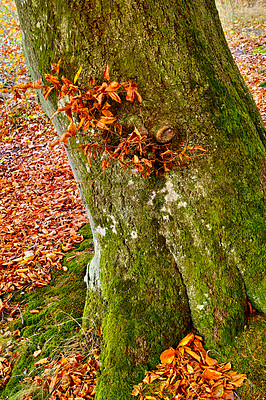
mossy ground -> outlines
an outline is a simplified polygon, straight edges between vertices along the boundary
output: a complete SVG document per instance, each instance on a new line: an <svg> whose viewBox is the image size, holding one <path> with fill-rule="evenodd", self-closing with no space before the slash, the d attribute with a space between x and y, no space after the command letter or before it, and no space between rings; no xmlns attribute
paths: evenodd
<svg viewBox="0 0 266 400"><path fill-rule="evenodd" d="M5 387L1 390L0 399L22 400L26 394L30 394L35 399L43 398L42 390L32 383L29 378L39 375L43 371L43 366L33 366L37 361L47 357L51 360L55 359L68 351L77 350L78 344L86 350L87 344L81 328L82 317L86 295L86 286L84 279L86 266L92 256L92 239L89 225L84 225L79 232L85 238L82 243L74 245L74 249L64 255L63 265L67 267L67 271L57 271L53 274L53 278L48 286L23 293L19 292L15 296L14 301L24 304L22 316L1 329L12 331L19 329L24 339L16 343L16 338L12 335L3 338L3 344L8 340L12 340L14 347L12 351L18 353L11 377ZM32 354L37 350L41 350L40 356L36 357ZM38 310L39 312L31 314L31 310Z"/></svg>
<svg viewBox="0 0 266 400"><path fill-rule="evenodd" d="M232 363L233 369L241 373L247 373L247 379L242 387L237 392L241 400L264 400L266 391L266 354L265 350L266 344L266 323L265 316L256 313L251 315L243 332L237 336L231 346L224 347L222 353L222 359L220 360L218 356L219 361L230 361ZM215 353L210 352L210 356L215 357Z"/></svg>

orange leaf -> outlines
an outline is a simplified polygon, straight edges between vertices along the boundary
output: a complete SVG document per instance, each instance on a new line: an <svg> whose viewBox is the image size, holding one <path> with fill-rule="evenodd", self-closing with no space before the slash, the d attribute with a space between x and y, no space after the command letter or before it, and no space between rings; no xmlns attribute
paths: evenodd
<svg viewBox="0 0 266 400"><path fill-rule="evenodd" d="M178 347L183 346L189 345L194 339L194 334L192 333L190 333L186 336L179 342Z"/></svg>
<svg viewBox="0 0 266 400"><path fill-rule="evenodd" d="M208 356L208 354L205 355L205 359L206 363L210 366L213 366L217 364L217 360L212 358Z"/></svg>
<svg viewBox="0 0 266 400"><path fill-rule="evenodd" d="M230 383L236 387L238 387L242 386L245 379L247 379L246 375L244 374L239 374L233 377L231 382Z"/></svg>
<svg viewBox="0 0 266 400"><path fill-rule="evenodd" d="M73 86L73 83L69 80L63 76L61 77L63 78L61 78L64 84L69 87L69 86Z"/></svg>
<svg viewBox="0 0 266 400"><path fill-rule="evenodd" d="M59 140L60 144L61 143L67 144L67 141L70 136L71 136L70 132L66 131L68 132L63 133L63 134Z"/></svg>
<svg viewBox="0 0 266 400"><path fill-rule="evenodd" d="M103 114L107 117L112 117L113 116L112 112L108 110L103 108L102 110L102 114Z"/></svg>
<svg viewBox="0 0 266 400"><path fill-rule="evenodd" d="M33 83L32 88L35 89L39 89L43 87L42 82L41 84L42 80L41 79L37 80L37 81Z"/></svg>
<svg viewBox="0 0 266 400"><path fill-rule="evenodd" d="M189 374L193 374L194 372L194 371L193 367L189 364L187 364L187 370Z"/></svg>
<svg viewBox="0 0 266 400"><path fill-rule="evenodd" d="M67 130L71 136L75 136L77 131L77 129L76 125L72 122L71 122L68 127L68 130Z"/></svg>
<svg viewBox="0 0 266 400"><path fill-rule="evenodd" d="M49 358L45 358L38 361L39 362L34 363L35 366L40 365L41 365L45 364L49 362Z"/></svg>
<svg viewBox="0 0 266 400"><path fill-rule="evenodd" d="M79 123L78 128L79 129L80 129L86 119L86 117L82 117Z"/></svg>
<svg viewBox="0 0 266 400"><path fill-rule="evenodd" d="M34 357L37 357L41 354L41 350L36 350L33 354Z"/></svg>
<svg viewBox="0 0 266 400"><path fill-rule="evenodd" d="M108 128L105 124L100 121L99 120L96 124L97 127L104 130L108 130Z"/></svg>
<svg viewBox="0 0 266 400"><path fill-rule="evenodd" d="M55 85L59 85L59 81L58 77L50 74L44 74L46 80L54 84Z"/></svg>
<svg viewBox="0 0 266 400"><path fill-rule="evenodd" d="M50 93L54 88L54 87L45 86L44 89L43 95L45 99L46 102L47 100L47 99Z"/></svg>
<svg viewBox="0 0 266 400"><path fill-rule="evenodd" d="M111 92L115 91L121 86L118 82L114 81L112 82L106 87L105 91L107 92Z"/></svg>
<svg viewBox="0 0 266 400"><path fill-rule="evenodd" d="M114 92L109 92L108 95L115 101L121 103L121 100L118 94Z"/></svg>
<svg viewBox="0 0 266 400"><path fill-rule="evenodd" d="M95 79L91 77L90 78L88 83L90 87L92 87L95 81Z"/></svg>
<svg viewBox="0 0 266 400"><path fill-rule="evenodd" d="M102 108L102 110L105 110L111 107L111 106L107 101Z"/></svg>
<svg viewBox="0 0 266 400"><path fill-rule="evenodd" d="M116 118L114 117L101 117L99 122L103 123L104 124L111 124L116 121Z"/></svg>
<svg viewBox="0 0 266 400"><path fill-rule="evenodd" d="M206 368L202 374L201 377L205 379L210 379L217 380L219 379L224 375L220 372L216 371L212 369Z"/></svg>
<svg viewBox="0 0 266 400"><path fill-rule="evenodd" d="M139 164L139 162L140 162L138 157L136 156L138 155L134 155L134 162L133 160L134 164Z"/></svg>
<svg viewBox="0 0 266 400"><path fill-rule="evenodd" d="M104 74L105 79L109 80L110 79L109 72L109 66L108 65L105 67Z"/></svg>
<svg viewBox="0 0 266 400"><path fill-rule="evenodd" d="M35 83L29 82L22 84L18 84L14 86L14 88L19 89L25 89L25 90L29 88L32 88L34 84Z"/></svg>
<svg viewBox="0 0 266 400"><path fill-rule="evenodd" d="M145 378L143 380L144 383L149 384L151 383L160 377L161 376L157 375L153 372L152 372L148 374L147 374Z"/></svg>
<svg viewBox="0 0 266 400"><path fill-rule="evenodd" d="M172 348L170 348L166 350L161 354L160 359L162 364L171 364L175 357L175 350Z"/></svg>
<svg viewBox="0 0 266 400"><path fill-rule="evenodd" d="M190 355L199 362L201 361L201 357L189 348L185 346L185 350L187 354L188 353Z"/></svg>
<svg viewBox="0 0 266 400"><path fill-rule="evenodd" d="M139 102L141 103L143 100L141 96L137 90L136 89L135 94Z"/></svg>

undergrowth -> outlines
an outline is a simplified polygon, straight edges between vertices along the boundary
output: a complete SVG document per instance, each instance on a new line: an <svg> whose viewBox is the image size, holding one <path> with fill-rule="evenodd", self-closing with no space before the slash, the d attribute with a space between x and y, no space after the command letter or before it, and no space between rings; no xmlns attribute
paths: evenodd
<svg viewBox="0 0 266 400"><path fill-rule="evenodd" d="M11 376L8 382L0 392L0 399L22 400L26 396L32 396L33 400L42 399L44 395L43 389L34 383L33 378L44 370L43 364L35 365L39 361L49 357L51 361L72 353L88 354L93 343L93 338L82 330L81 322L86 295L86 285L84 281L85 268L92 256L92 239L89 227L85 225L78 231L85 238L82 243L74 245L72 250L65 255L63 262L63 270L54 272L52 282L43 288L26 292L18 292L15 296L15 301L20 303L23 309L22 315L8 325L2 324L2 332L7 332L2 337L2 344L7 352L8 348L4 344L12 342L11 348L16 357Z"/></svg>

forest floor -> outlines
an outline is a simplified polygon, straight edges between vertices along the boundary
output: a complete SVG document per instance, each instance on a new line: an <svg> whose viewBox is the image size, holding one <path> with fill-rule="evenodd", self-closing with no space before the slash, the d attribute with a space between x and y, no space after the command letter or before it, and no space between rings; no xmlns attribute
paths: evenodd
<svg viewBox="0 0 266 400"><path fill-rule="evenodd" d="M25 83L28 79L21 47L21 35L15 7L11 0L2 0L0 6L0 180L0 312L2 316L0 350L0 396L3 400L7 394L13 399L24 400L34 398L33 391L22 389L27 382L36 390L37 381L33 384L28 372L23 375L25 364L21 363L16 372L16 378L11 387L9 382L13 379L12 370L18 359L17 349L29 342L26 352L31 352L31 365L38 369L41 365L36 360L45 360L50 350L42 344L48 342L55 343L40 330L37 340L28 338L33 334L29 327L38 325L41 319L46 321L47 326L52 326L54 319L66 320L55 312L59 303L62 310L60 286L62 281L71 286L74 275L84 290L81 297L85 298L86 289L82 283L82 277L72 262L74 258L77 265L82 265L82 273L92 252L85 250L85 245L92 249L92 239L86 228L79 230L88 220L71 170L64 149L57 145L52 151L50 146L57 135L53 127L38 105L35 94L29 91L24 98L15 101L11 88L18 83ZM252 94L266 126L266 26L264 9L231 8L227 6L219 6L221 17L229 46L242 75ZM239 371L249 373L248 380L241 395L243 400L263 400L263 376L260 369L262 361L261 349L265 324L261 316L255 313L253 322L238 340L238 346L227 349L223 356L233 359ZM71 306L67 305L64 312L68 315L66 325L75 321L73 329L80 329L82 310L74 300ZM80 368L91 361L72 360L72 364ZM15 393L7 391L16 388L20 381L19 398ZM49 302L44 304L39 299L43 296L49 296ZM50 387L58 383L58 378L49 382ZM57 368L59 376L62 371L62 365ZM27 301L31 307L29 312L26 306ZM47 288L48 282L52 282L51 288ZM94 398L86 396L85 390L84 399ZM39 292L38 301L34 296ZM61 332L57 321L57 331ZM56 336L51 327L51 335ZM93 365L93 375L97 365ZM30 292L34 297L27 297ZM55 286L59 292L55 293Z"/></svg>

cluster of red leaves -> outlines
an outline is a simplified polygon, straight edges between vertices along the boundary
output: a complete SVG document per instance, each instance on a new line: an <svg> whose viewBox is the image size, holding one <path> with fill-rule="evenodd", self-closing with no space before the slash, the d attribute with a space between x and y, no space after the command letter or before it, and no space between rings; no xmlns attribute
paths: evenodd
<svg viewBox="0 0 266 400"><path fill-rule="evenodd" d="M176 350L171 348L163 352L160 357L161 363L157 366L157 370L147 372L143 382L146 384L151 384L156 381L160 382L158 390L154 390L154 395L142 395L144 385L140 384L134 387L132 395L136 396L140 395L140 400L158 400L162 399L169 400L180 400L185 399L189 400L198 399L206 400L208 399L215 400L213 399L234 400L234 390L241 386L246 378L246 374L239 374L231 369L231 363L224 363L218 364L217 360L209 357L201 342L202 338L191 333L181 340Z"/></svg>
<svg viewBox="0 0 266 400"><path fill-rule="evenodd" d="M50 281L52 268L61 268L62 251L69 251L75 242L80 242L83 238L77 234L77 229L88 221L79 193L63 149L59 148L50 151L49 144L54 140L55 132L37 104L35 97L31 96L26 100L20 100L17 104L10 99L5 103L0 103L0 180L1 184L0 199L0 219L1 223L0 240L0 296L18 289L44 286ZM8 298L1 305L1 311L10 307Z"/></svg>
<svg viewBox="0 0 266 400"><path fill-rule="evenodd" d="M96 356L90 357L85 361L81 355L77 353L66 357L62 357L58 362L54 361L48 364L47 365L48 359L43 359L34 364L37 366L45 364L43 375L34 377L34 382L43 387L44 390L47 389L49 393L49 400L93 400L96 392L96 374L100 366ZM31 400L32 396L25 396L22 400Z"/></svg>
<svg viewBox="0 0 266 400"><path fill-rule="evenodd" d="M38 89L43 88L43 94L46 101L50 93L54 90L59 100L63 98L67 99L64 107L59 108L53 115L51 119L60 112L64 112L70 121L68 128L61 138L53 142L52 146L62 143L66 145L69 138L76 135L78 131L85 132L92 142L82 146L83 150L91 166L91 157L101 156L103 171L109 166L110 160L118 162L123 169L133 167L145 178L153 172L157 173L170 170L175 164L181 166L189 162L191 158L187 153L193 153L197 150L206 151L200 146L191 146L183 142L173 147L172 143L162 144L148 136L145 127L141 133L135 126L134 132L124 133L121 125L117 121L117 117L109 110L112 102L121 103L124 97L127 102L142 101L136 83L130 81L121 83L114 81L110 82L109 70L107 65L104 72L104 78L108 81L97 86L94 79L90 77L88 90L82 90L76 83L81 71L81 67L74 78L73 82L63 76L59 78L58 76L62 59L56 64L52 64L52 72L57 75L45 74L45 80L50 82L53 86L43 86L41 80L24 84L16 85L14 89L16 99L21 98L21 93L29 88ZM79 122L75 124L73 113L78 118Z"/></svg>

